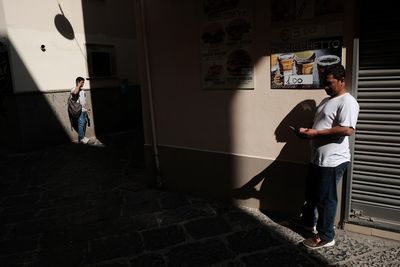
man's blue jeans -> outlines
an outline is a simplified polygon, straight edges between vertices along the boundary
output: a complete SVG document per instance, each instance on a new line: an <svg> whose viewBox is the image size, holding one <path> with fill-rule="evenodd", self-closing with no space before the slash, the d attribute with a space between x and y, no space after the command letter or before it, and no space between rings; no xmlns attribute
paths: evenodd
<svg viewBox="0 0 400 267"><path fill-rule="evenodd" d="M345 162L335 167L321 167L310 163L309 174L306 181L306 187L305 194L306 202L302 209L302 221L304 225L312 227L316 224L316 229L321 239L328 242L334 239L334 223L337 206L337 185L349 165L349 162ZM318 217L317 219L316 213L318 213Z"/></svg>
<svg viewBox="0 0 400 267"><path fill-rule="evenodd" d="M86 111L82 111L80 117L78 119L78 141L79 141L85 137L86 128L87 122L87 113Z"/></svg>

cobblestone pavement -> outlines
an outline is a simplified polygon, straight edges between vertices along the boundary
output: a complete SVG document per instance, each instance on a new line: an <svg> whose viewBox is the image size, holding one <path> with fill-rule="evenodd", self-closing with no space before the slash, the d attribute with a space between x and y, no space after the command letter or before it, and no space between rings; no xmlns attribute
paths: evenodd
<svg viewBox="0 0 400 267"><path fill-rule="evenodd" d="M226 203L149 188L143 182L143 171L137 163L129 146L112 148L71 144L49 148L45 150L19 154L0 151L0 266L8 267L17 266L59 267L66 266L104 267L163 266L371 266L400 266L400 242L370 237L338 230L336 247L310 252L299 243L304 237L289 228L277 224L256 209L234 207Z"/></svg>

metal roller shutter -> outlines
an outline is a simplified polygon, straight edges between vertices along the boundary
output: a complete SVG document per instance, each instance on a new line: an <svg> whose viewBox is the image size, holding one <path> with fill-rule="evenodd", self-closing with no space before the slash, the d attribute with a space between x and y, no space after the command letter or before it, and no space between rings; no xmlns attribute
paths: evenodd
<svg viewBox="0 0 400 267"><path fill-rule="evenodd" d="M354 139L354 152L350 186L350 205L348 217L349 221L380 228L400 231L400 52L400 31L398 27L400 20L398 15L387 10L388 5L382 4L385 8L381 10L374 4L363 1L361 11L360 37L355 50L358 50L358 61L356 89L357 99L360 105L360 113L356 133Z"/></svg>

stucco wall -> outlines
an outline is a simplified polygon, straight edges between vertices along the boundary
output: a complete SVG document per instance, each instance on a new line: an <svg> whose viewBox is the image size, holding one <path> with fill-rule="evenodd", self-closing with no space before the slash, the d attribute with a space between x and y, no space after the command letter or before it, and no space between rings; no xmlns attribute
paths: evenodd
<svg viewBox="0 0 400 267"><path fill-rule="evenodd" d="M92 126L87 130L87 136L94 137L95 124L99 123L102 133L110 133L117 131L132 130L131 118L136 117L137 99L140 99L139 75L134 6L133 1L127 0L121 1L117 4L112 1L50 0L37 1L19 0L0 0L0 40L7 45L13 83L13 93L5 97L5 112L0 119L10 126L7 136L12 136L13 142L3 141L9 145L28 149L33 146L64 142L77 137L76 132L71 132L66 107L69 91L75 84L75 77L80 76L91 79L86 81L84 88L88 89L87 94L93 108ZM112 77L93 79L88 72L86 44L107 45L114 46L116 74ZM109 122L109 117L124 118L126 121L115 126ZM101 91L91 94L100 87ZM121 108L110 108L110 105ZM122 119L114 120L119 123ZM9 137L1 140L10 140ZM42 44L46 50L41 49ZM131 107L127 103L132 102ZM102 109L112 110L108 112ZM48 129L45 135L44 129Z"/></svg>
<svg viewBox="0 0 400 267"><path fill-rule="evenodd" d="M116 64L120 72L114 81L103 81L100 86L112 86L119 85L119 79L129 79L131 84L139 84L137 61L136 38L133 5L128 1L116 5L109 1L92 1L90 6L84 6L80 0L65 1L42 0L39 5L36 1L22 0L2 0L5 17L4 16L11 52L11 59L13 67L13 77L20 77L14 81L14 92L48 91L71 88L77 76L88 77L86 58L86 43L115 45L117 51L116 56ZM73 30L69 34L70 39L64 37L57 28L66 27L69 22ZM113 14L112 18L101 16L103 10ZM113 25L112 30L108 28L102 28L103 23ZM114 11L119 11L123 5L125 13L120 12L119 17ZM45 45L46 51L41 51L41 45ZM60 21L56 26L56 16ZM124 21L123 28L120 21ZM87 83L86 87L90 87L90 83ZM96 11L100 12L95 16Z"/></svg>
<svg viewBox="0 0 400 267"><path fill-rule="evenodd" d="M202 90L200 71L200 48L201 24L200 15L202 11L201 0L197 5L190 1L173 1L163 2L145 1L144 8L148 42L150 71L155 109L158 141L160 145L171 145L185 148L198 149L269 159L276 159L285 145L286 140L276 140L275 132L280 124L298 104L307 99L313 99L317 105L325 95L324 90L288 90L270 89L270 56L271 43L278 41L280 29L299 27L299 24L290 24L272 25L269 1L254 1L254 26L255 86L253 90ZM315 22L309 21L302 26L318 24L319 36L322 37L343 35L342 17L326 19ZM291 161L306 162L308 158L288 155L283 159Z"/></svg>
<svg viewBox="0 0 400 267"><path fill-rule="evenodd" d="M299 210L304 201L303 190L309 159L309 145L307 141L297 138L287 125L310 125L316 106L326 95L324 90L318 89L289 90L279 89L271 89L270 70L270 58L272 43L280 42L283 32L292 32L291 38L297 38L294 33L308 27L314 27L313 38L343 36L345 46L350 43L344 32L343 23L350 13L325 17L316 20L306 19L300 23L283 21L279 23L271 23L271 1L253 0L253 28L254 90L240 90L236 88L221 90L203 90L201 72L201 35L202 25L201 14L203 1L190 1L176 0L164 2L150 0L139 1L144 15L138 20L141 31L141 45L147 48L149 71L143 75L144 99L145 113L150 114L150 98L153 102L156 135L160 162L160 175L166 188L200 195L233 199L241 204L263 209L275 214L298 215ZM146 128L147 156L150 176L154 178L154 158L151 146L153 142L150 117L145 117ZM345 65L349 47L343 47L342 60ZM147 59L142 54L142 63L144 67Z"/></svg>

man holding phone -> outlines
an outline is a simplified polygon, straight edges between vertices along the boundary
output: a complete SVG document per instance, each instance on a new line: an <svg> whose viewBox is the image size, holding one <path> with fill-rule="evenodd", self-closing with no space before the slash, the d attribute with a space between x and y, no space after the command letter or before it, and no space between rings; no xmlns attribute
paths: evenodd
<svg viewBox="0 0 400 267"><path fill-rule="evenodd" d="M302 209L301 223L307 228L312 229L316 226L317 234L310 238L304 240L302 244L311 249L316 249L335 245L334 234L334 223L337 206L337 184L349 165L350 159L349 137L353 134L356 126L359 110L359 106L355 98L346 91L345 84L345 70L342 65L338 64L326 69L325 74L325 91L329 96L322 101L317 108L312 128L304 128L294 129L298 136L302 138L306 138L311 140L311 160L309 168L309 174L306 181L306 187L305 194L306 202Z"/></svg>

